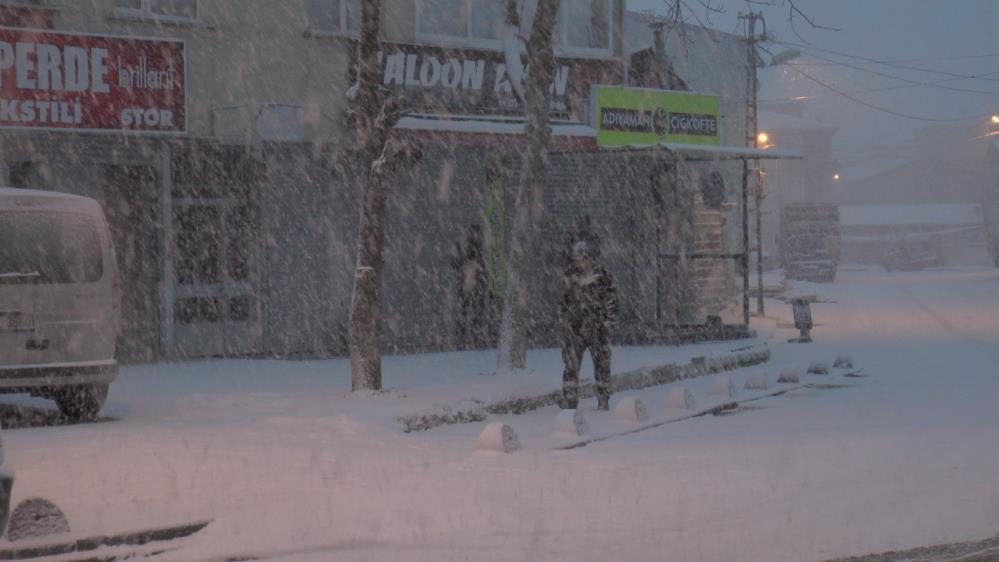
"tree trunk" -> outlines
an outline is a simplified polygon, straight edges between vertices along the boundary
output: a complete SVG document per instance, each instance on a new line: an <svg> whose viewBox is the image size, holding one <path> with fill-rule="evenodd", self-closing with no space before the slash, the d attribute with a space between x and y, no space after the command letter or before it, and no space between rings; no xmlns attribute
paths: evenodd
<svg viewBox="0 0 999 562"><path fill-rule="evenodd" d="M499 347L498 372L502 373L526 366L527 332L527 304L537 250L540 218L543 209L542 196L548 161L548 149L551 131L549 115L551 94L550 87L554 78L555 62L552 46L552 33L560 0L539 0L527 46L529 71L524 90L527 149L525 160L525 169L517 196L507 279L507 293L504 302ZM508 14L508 23L517 18Z"/></svg>
<svg viewBox="0 0 999 562"><path fill-rule="evenodd" d="M379 65L377 60L380 0L363 0L359 54L357 106L357 140L362 149L362 176L363 194L354 284L349 322L348 346L351 360L352 390L381 390L380 345L380 283L383 258L384 230L384 212L386 204L385 179L381 169L374 164L383 152L388 131L378 131L377 123L384 96L380 94L378 78Z"/></svg>

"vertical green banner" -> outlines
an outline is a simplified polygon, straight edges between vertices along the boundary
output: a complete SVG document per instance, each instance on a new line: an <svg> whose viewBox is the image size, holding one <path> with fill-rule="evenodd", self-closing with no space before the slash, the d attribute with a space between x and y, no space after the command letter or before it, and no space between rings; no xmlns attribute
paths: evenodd
<svg viewBox="0 0 999 562"><path fill-rule="evenodd" d="M599 146L615 147L637 145L651 145L663 142L709 145L720 145L720 98L716 96L677 91L601 86L593 86L591 92L594 126L597 131L597 142Z"/></svg>

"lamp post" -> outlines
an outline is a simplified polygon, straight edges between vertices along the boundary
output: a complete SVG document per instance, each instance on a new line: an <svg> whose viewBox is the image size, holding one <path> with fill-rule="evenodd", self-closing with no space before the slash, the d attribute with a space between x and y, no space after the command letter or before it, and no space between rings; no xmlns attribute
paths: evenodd
<svg viewBox="0 0 999 562"><path fill-rule="evenodd" d="M739 19L745 21L747 42L747 67L746 94L747 98L746 125L746 137L747 145L753 148L757 148L757 100L756 96L757 82L756 70L759 64L759 60L756 50L757 37L755 31L757 21L762 21L762 14L751 12L747 14L739 14ZM749 258L750 254L748 224L748 191L749 169L748 159L743 158L743 191L742 195L743 215L743 249L742 262L743 284L743 312L745 324L749 325ZM759 280L759 295L757 305L757 313L763 315L762 288L762 266L758 264ZM760 198L757 189L757 193L755 198L758 213ZM757 159L755 168L759 169L759 160Z"/></svg>
<svg viewBox="0 0 999 562"><path fill-rule="evenodd" d="M758 132L757 101L756 97L757 81L756 69L760 66L756 51L756 40L766 40L766 30L759 38L755 34L755 25L757 20L762 20L762 14L739 15L746 20L749 55L748 82L751 86L747 95L747 137L752 143L752 147L766 149L772 147L771 138L766 131ZM756 179L754 194L756 228L757 270L757 314L762 317L765 312L763 290L762 213L762 203L764 198L763 185L765 174L760 167L760 159L755 159ZM801 55L800 51L792 48L772 56L770 63L764 66L769 67L787 63ZM744 174L748 173L748 166L744 166ZM747 249L747 268L748 266L748 246ZM748 302L746 306L748 319ZM748 281L746 289L748 293Z"/></svg>

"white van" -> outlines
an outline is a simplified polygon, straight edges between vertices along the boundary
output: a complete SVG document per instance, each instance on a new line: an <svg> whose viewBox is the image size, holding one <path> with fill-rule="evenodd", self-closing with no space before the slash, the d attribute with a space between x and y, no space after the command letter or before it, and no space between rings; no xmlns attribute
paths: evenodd
<svg viewBox="0 0 999 562"><path fill-rule="evenodd" d="M103 406L110 384L117 377L116 344L120 330L120 293L116 261L108 225L100 204L93 199L54 192L0 188L0 392L26 392L54 400L64 415L72 420L93 419Z"/></svg>

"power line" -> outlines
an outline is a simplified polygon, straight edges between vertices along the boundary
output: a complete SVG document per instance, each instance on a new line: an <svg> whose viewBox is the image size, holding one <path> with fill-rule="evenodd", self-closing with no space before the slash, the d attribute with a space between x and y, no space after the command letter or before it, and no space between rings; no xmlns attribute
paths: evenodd
<svg viewBox="0 0 999 562"><path fill-rule="evenodd" d="M854 95L873 93L916 87L917 84L904 84L874 88L852 91L847 93ZM786 99L765 99L760 101L784 103L807 101L818 97L812 94L808 96L797 96ZM925 83L925 85L932 86L937 84L959 80L959 78L946 78ZM999 70L994 72L983 73L975 76L978 77L991 76L999 74ZM999 95L999 91L992 94Z"/></svg>
<svg viewBox="0 0 999 562"><path fill-rule="evenodd" d="M873 58L850 54L832 50L797 43L781 41L776 41L775 43L794 47L805 50L816 51L827 53L847 58L866 61L876 64L892 67L918 71L928 73L943 75L960 79L975 79L995 82L999 82L999 79L985 78L966 75L945 71L935 70L879 60Z"/></svg>
<svg viewBox="0 0 999 562"><path fill-rule="evenodd" d="M989 114L965 118L955 119L947 119L923 117L899 112L867 102L848 93L838 89L831 85L801 70L797 65L789 64L787 65L806 78L811 80L837 94L854 102L879 111L900 117L920 121L947 123L952 123L984 118L989 116Z"/></svg>
<svg viewBox="0 0 999 562"><path fill-rule="evenodd" d="M911 87L913 85L898 85L894 86L875 88L856 92L852 92L855 94L860 93L872 93ZM925 83L923 84L930 86L934 86L941 83L955 81L965 79L963 78L947 78L945 79L937 80ZM976 78L992 76L999 74L999 71L993 71L992 72L977 74L972 77ZM993 92L993 95L999 95L999 92Z"/></svg>
<svg viewBox="0 0 999 562"><path fill-rule="evenodd" d="M877 64L890 63L894 64L907 63L934 62L942 62L958 60L963 60L999 57L999 52L994 53L984 53L972 55L963 55L944 57L909 59L899 59L879 61L863 61L864 64Z"/></svg>
<svg viewBox="0 0 999 562"><path fill-rule="evenodd" d="M994 96L999 96L999 92L978 90L946 86L942 86L938 83L917 81L902 77L839 61L809 52L808 56L823 60L836 65L872 74L879 76L904 82L912 85L937 88L952 91L980 94ZM953 78L949 80L957 80ZM979 78L985 75L980 75Z"/></svg>
<svg viewBox="0 0 999 562"><path fill-rule="evenodd" d="M867 148L868 155L861 157L835 157L836 161L843 166L862 164L868 162L888 159L911 160L918 151L942 145L952 146L958 143L968 143L992 137L999 135L999 131L994 131L973 137L956 140L946 139L938 141L922 142L914 145L910 142L896 145L882 145ZM833 148L833 155L850 152L841 148ZM873 151L880 151L881 154L869 153ZM902 150L909 150L903 153ZM897 145L899 148L893 149Z"/></svg>

